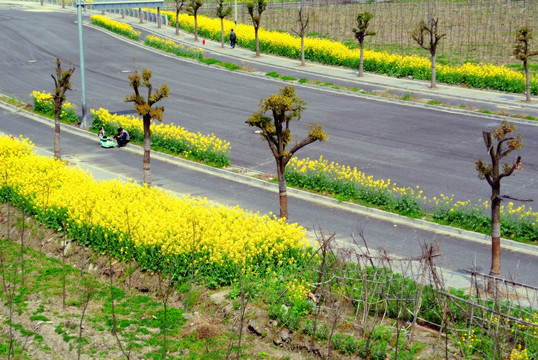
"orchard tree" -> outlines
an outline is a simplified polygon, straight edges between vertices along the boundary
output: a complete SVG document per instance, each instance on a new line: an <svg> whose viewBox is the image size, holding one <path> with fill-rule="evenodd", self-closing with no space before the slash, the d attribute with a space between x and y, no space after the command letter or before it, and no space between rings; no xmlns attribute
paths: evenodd
<svg viewBox="0 0 538 360"><path fill-rule="evenodd" d="M296 95L294 86L286 86L278 90L279 92L261 100L259 110L247 119L246 123L250 126L259 128L262 139L266 141L276 161L279 190L280 217L288 219L287 198L285 172L285 168L289 161L298 150L307 145L316 141L324 141L326 138L326 134L321 126L317 124L309 124L309 134L301 141L296 143L288 150L285 149L291 142L293 137L290 128L290 122L300 120L302 112L306 103ZM272 118L265 115L268 110L271 114Z"/></svg>
<svg viewBox="0 0 538 360"><path fill-rule="evenodd" d="M361 12L363 13L358 13L357 18L357 28L353 28L352 31L354 32L355 36L359 42L360 48L359 78L363 76L364 58L364 40L366 36L373 36L377 34L373 31L369 31L368 28L370 20L373 18L373 14L366 12Z"/></svg>
<svg viewBox="0 0 538 360"><path fill-rule="evenodd" d="M217 0L217 4L216 13L218 18L220 18L221 30L221 48L224 48L224 26L223 22L224 18L230 15L232 11L232 7L230 6L224 8L224 0Z"/></svg>
<svg viewBox="0 0 538 360"><path fill-rule="evenodd" d="M437 49L439 42L446 34L440 34L438 27L438 18L434 19L432 18L427 23L423 20L419 23L417 27L412 31L411 36L417 43L420 47L429 51L431 59L431 88L434 89L436 88L436 55Z"/></svg>
<svg viewBox="0 0 538 360"><path fill-rule="evenodd" d="M526 96L526 102L531 102L530 91L530 83L531 77L529 69L528 63L531 57L538 55L538 50L530 50L530 41L532 40L533 36L531 29L526 26L518 29L516 39L516 44L513 51L514 56L518 59L522 61L525 73L526 79L526 86L525 90Z"/></svg>
<svg viewBox="0 0 538 360"><path fill-rule="evenodd" d="M153 106L160 100L169 96L169 88L167 84L163 84L160 88L154 90L150 80L152 76L152 72L144 67L141 78L137 70L129 75L130 85L135 92L125 97L125 102L133 102L137 113L142 116L144 133L144 146L143 169L144 185L151 186L150 154L151 142L150 136L151 136L150 130L151 120L154 119L161 121L165 107ZM147 87L147 101L140 93L141 87Z"/></svg>
<svg viewBox="0 0 538 360"><path fill-rule="evenodd" d="M188 6L187 7L187 13L192 16L194 16L194 41L199 41L198 38L198 29L197 18L197 14L199 10L202 6L204 1L200 0L190 0L190 2Z"/></svg>
<svg viewBox="0 0 538 360"><path fill-rule="evenodd" d="M304 41L305 31L309 24L310 19L314 16L314 11L304 11L303 3L301 2L300 8L297 13L297 22L299 26L298 32L293 29L291 30L300 37L301 41L301 66L305 66L305 60Z"/></svg>
<svg viewBox="0 0 538 360"><path fill-rule="evenodd" d="M53 96L55 119L54 151L54 158L59 160L61 158L60 149L60 121L62 106L66 98L65 93L67 90L71 90L70 78L75 70L75 67L71 67L67 70L62 70L61 65L62 64L59 58L57 58L56 63L56 77L53 73L51 76L54 80L55 88Z"/></svg>
<svg viewBox="0 0 538 360"><path fill-rule="evenodd" d="M251 18L253 25L255 33L256 58L260 56L258 31L260 27L261 21L261 15L265 10L267 6L267 0L251 0L246 2L247 10Z"/></svg>
<svg viewBox="0 0 538 360"><path fill-rule="evenodd" d="M500 213L501 203L504 199L509 199L521 201L532 201L513 198L508 195L501 195L500 189L501 185L501 179L511 175L517 170L522 170L522 160L520 155L511 163L507 162L501 167L501 162L503 158L511 154L512 151L520 150L523 146L522 135L513 136L511 133L515 130L515 125L506 121L502 121L501 125L494 129L493 133L489 131L483 131L483 137L487 151L491 159L491 163L485 163L482 159L478 159L475 164L479 179L486 179L492 190L491 201L491 224L492 254L490 275L496 277L500 276L501 264L500 239L501 235ZM491 283L487 286L490 287Z"/></svg>

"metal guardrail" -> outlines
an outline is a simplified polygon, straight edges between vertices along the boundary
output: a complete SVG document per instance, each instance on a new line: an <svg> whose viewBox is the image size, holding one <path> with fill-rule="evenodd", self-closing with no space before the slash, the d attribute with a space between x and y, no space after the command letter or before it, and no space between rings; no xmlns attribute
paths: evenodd
<svg viewBox="0 0 538 360"><path fill-rule="evenodd" d="M158 17L156 13L142 10L142 18L146 21L158 23ZM62 0L21 0L24 1L38 3L57 5L62 6ZM132 9L124 9L124 15L126 16L139 18L140 16L139 9L134 8ZM76 7L76 0L65 0L65 6ZM166 15L161 14L161 24L168 24L168 19ZM122 9L113 9L109 10L105 11L109 13L121 14ZM93 9L92 3L85 3L85 6L89 9Z"/></svg>

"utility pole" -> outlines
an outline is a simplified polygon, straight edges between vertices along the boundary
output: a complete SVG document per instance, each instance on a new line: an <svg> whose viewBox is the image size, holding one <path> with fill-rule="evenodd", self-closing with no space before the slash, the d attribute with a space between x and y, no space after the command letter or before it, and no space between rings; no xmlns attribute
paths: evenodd
<svg viewBox="0 0 538 360"><path fill-rule="evenodd" d="M79 37L79 44L80 64L81 82L82 104L82 113L81 128L88 128L89 126L87 119L87 111L86 94L85 75L84 52L83 39L82 16L82 8L84 5L81 0L77 0L77 17Z"/></svg>

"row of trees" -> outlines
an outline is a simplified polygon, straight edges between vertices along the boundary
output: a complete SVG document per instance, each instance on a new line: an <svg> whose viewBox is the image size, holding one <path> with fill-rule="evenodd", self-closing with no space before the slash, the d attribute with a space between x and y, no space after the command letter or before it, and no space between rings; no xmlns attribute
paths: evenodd
<svg viewBox="0 0 538 360"><path fill-rule="evenodd" d="M429 16L427 21L421 20L416 27L409 34L420 48L427 50L430 54L431 66L431 88L436 89L436 64L437 50L441 39L447 35L440 32L438 24L440 19ZM532 50L530 43L533 37L532 30L526 25L517 30L515 45L513 51L514 57L522 61L526 78L526 102L530 102L530 78L529 60L538 54L538 50ZM359 43L360 49L359 78L364 75L364 41L367 36L375 36L377 33L368 29L370 23L374 16L371 12L365 12L358 13L356 20L358 26L351 29ZM267 0L252 0L247 2L246 6L255 31L256 57L260 56L258 32L261 24L262 15L268 4ZM305 66L304 39L310 19L315 16L313 10L305 10L301 1L296 18L298 29L290 29L301 38L301 65ZM230 15L232 8L223 6L224 0L217 0L216 14L221 20L221 47L224 47L224 32L223 19ZM194 17L194 33L195 41L198 41L197 26L197 13L203 4L203 0L191 0L186 11ZM174 0L176 9L176 35L179 34L178 16L183 6L187 0Z"/></svg>
<svg viewBox="0 0 538 360"><path fill-rule="evenodd" d="M290 159L302 148L316 141L325 141L328 137L322 126L316 123L309 125L309 131L306 137L300 141L291 142L294 136L290 127L293 121L299 121L306 104L296 93L294 86L285 86L276 93L260 101L258 110L248 117L246 124L259 128L261 137L268 145L276 163L279 192L280 218L288 218L287 193L285 169ZM502 159L523 147L522 134L512 135L515 129L514 125L504 121L492 132L484 130L483 135L487 151L491 159L490 163L480 159L475 163L479 178L486 180L491 187L491 217L492 259L490 275L500 276L500 212L501 202L505 199L524 201L532 201L528 199L520 199L507 195L502 195L500 189L502 178L512 175L517 170L523 170L521 157L512 163L501 164ZM150 149L151 145L150 123L153 119L161 121L165 107L155 105L170 94L167 83L155 89L151 82L152 72L144 68L141 75L136 70L129 75L130 85L134 92L125 98L125 102L133 102L136 112L143 118L144 138L144 151L143 164L144 184L151 187ZM70 80L74 67L64 71L61 67L61 61L57 59L56 76L52 75L55 86L54 96L55 116L54 157L60 160L60 114L66 91L71 89ZM147 88L147 97L142 96L141 88Z"/></svg>
<svg viewBox="0 0 538 360"><path fill-rule="evenodd" d="M410 34L412 38L421 48L429 51L431 63L431 89L436 88L436 59L439 43L446 34L440 32L438 25L439 19L430 17L427 22L422 19L417 26ZM532 31L528 26L523 26L517 30L515 45L513 51L514 56L518 59L522 61L526 78L526 102L530 102L530 77L529 60L534 56L538 55L538 50L532 50L530 43L533 37ZM360 56L359 77L363 77L363 63L364 43L365 37L377 35L376 33L367 29L374 14L367 12L357 14L357 27L352 29L360 46Z"/></svg>

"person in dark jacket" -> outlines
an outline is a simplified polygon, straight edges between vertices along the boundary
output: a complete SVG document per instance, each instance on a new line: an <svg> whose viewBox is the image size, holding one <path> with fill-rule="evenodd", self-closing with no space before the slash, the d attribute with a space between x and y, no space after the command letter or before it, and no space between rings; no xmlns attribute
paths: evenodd
<svg viewBox="0 0 538 360"><path fill-rule="evenodd" d="M231 29L230 38L229 36L230 40L230 44L232 48L235 48L236 40L236 34L233 29Z"/></svg>
<svg viewBox="0 0 538 360"><path fill-rule="evenodd" d="M119 129L118 127L118 133L113 137L116 139L118 148L119 147L124 147L130 140L129 135L127 131L120 127Z"/></svg>

